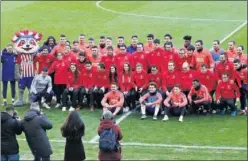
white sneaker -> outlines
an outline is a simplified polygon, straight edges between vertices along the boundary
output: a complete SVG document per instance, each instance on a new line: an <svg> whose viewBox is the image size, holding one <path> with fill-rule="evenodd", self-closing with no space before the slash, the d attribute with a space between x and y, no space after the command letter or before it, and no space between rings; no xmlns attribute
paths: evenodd
<svg viewBox="0 0 248 161"><path fill-rule="evenodd" d="M183 122L183 117L182 114L179 118L179 122Z"/></svg>
<svg viewBox="0 0 248 161"><path fill-rule="evenodd" d="M157 120L157 116L153 116L153 120Z"/></svg>
<svg viewBox="0 0 248 161"><path fill-rule="evenodd" d="M69 111L74 111L75 109L76 108L70 107Z"/></svg>
<svg viewBox="0 0 248 161"><path fill-rule="evenodd" d="M147 118L147 116L146 115L142 115L141 118L141 120L143 120Z"/></svg>
<svg viewBox="0 0 248 161"><path fill-rule="evenodd" d="M50 109L50 106L46 103L45 102L41 105L47 109Z"/></svg>
<svg viewBox="0 0 248 161"><path fill-rule="evenodd" d="M52 99L52 101L56 102L57 101L56 96L53 96Z"/></svg>
<svg viewBox="0 0 248 161"><path fill-rule="evenodd" d="M216 110L212 110L212 114L216 114Z"/></svg>
<svg viewBox="0 0 248 161"><path fill-rule="evenodd" d="M41 102L42 104L45 103L45 100L43 96L41 99Z"/></svg>
<svg viewBox="0 0 248 161"><path fill-rule="evenodd" d="M163 119L162 120L162 121L166 121L170 119L169 118L166 114Z"/></svg>
<svg viewBox="0 0 248 161"><path fill-rule="evenodd" d="M59 108L60 106L60 104L58 102L55 107L55 108Z"/></svg>
<svg viewBox="0 0 248 161"><path fill-rule="evenodd" d="M66 107L62 107L62 110L63 112L66 111Z"/></svg>
<svg viewBox="0 0 248 161"><path fill-rule="evenodd" d="M123 109L124 113L130 112L129 111L129 107L127 107Z"/></svg>

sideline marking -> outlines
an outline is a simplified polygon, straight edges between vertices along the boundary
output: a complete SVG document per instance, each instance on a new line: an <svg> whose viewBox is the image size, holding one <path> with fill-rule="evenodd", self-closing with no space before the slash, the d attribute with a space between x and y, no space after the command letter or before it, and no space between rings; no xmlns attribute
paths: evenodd
<svg viewBox="0 0 248 161"><path fill-rule="evenodd" d="M97 7L108 12L114 13L116 14L125 15L141 17L155 18L159 19L176 20L183 20L200 21L216 21L221 22L219 21L226 22L242 22L246 20L229 20L215 19L211 19L195 18L190 18L174 17L169 17L157 16L147 15L139 14L124 12L117 11L105 8L99 4L103 2L104 1L97 1L96 4Z"/></svg>
<svg viewBox="0 0 248 161"><path fill-rule="evenodd" d="M116 120L116 124L118 124L126 118L131 114L134 112L130 111L128 112L123 115L118 119ZM93 143L97 141L99 139L99 135L95 135L89 142L89 143Z"/></svg>
<svg viewBox="0 0 248 161"><path fill-rule="evenodd" d="M148 143L130 142L122 142L121 145L126 146L132 146L149 147L155 147L172 148L190 149L202 149L219 150L230 150L243 151L247 151L247 147L241 147L223 146L204 146L190 145L186 145L168 144L158 144ZM65 143L65 139L63 140L58 140L52 139L48 141L52 142L61 143ZM98 142L94 141L83 141L83 143L90 144L98 144ZM26 139L17 139L20 141L26 141Z"/></svg>

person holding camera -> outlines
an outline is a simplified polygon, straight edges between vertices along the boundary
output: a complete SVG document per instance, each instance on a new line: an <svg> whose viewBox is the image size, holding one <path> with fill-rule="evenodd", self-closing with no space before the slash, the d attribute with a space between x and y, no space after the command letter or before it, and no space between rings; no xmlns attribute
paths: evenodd
<svg viewBox="0 0 248 161"><path fill-rule="evenodd" d="M18 118L16 112L12 106L7 106L5 112L1 112L1 160L4 161L18 161L19 159L19 146L16 137L16 135L20 135L22 133L21 124L21 123Z"/></svg>
<svg viewBox="0 0 248 161"><path fill-rule="evenodd" d="M53 153L49 141L46 131L52 129L52 123L40 112L40 108L38 103L32 103L30 109L26 114L24 118L24 120L22 120L22 129L25 134L26 138L26 139L34 157L34 161L50 161L50 155Z"/></svg>
<svg viewBox="0 0 248 161"><path fill-rule="evenodd" d="M100 137L99 142L99 149L100 149L98 157L100 161L112 160L119 161L121 160L121 147L119 142L122 138L123 137L122 132L120 128L113 120L114 117L113 116L112 112L108 110L107 110L103 112L102 118L100 124L98 128L98 133Z"/></svg>

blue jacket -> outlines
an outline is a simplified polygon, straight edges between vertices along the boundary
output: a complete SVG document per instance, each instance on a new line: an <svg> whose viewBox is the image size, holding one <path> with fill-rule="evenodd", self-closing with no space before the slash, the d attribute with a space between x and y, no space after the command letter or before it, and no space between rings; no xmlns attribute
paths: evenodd
<svg viewBox="0 0 248 161"><path fill-rule="evenodd" d="M8 53L6 49L5 48L2 52L1 58L2 68L2 81L14 81L15 65L15 55L12 53Z"/></svg>
<svg viewBox="0 0 248 161"><path fill-rule="evenodd" d="M130 54L134 53L137 49L137 47L134 47L131 45L127 47L127 52Z"/></svg>

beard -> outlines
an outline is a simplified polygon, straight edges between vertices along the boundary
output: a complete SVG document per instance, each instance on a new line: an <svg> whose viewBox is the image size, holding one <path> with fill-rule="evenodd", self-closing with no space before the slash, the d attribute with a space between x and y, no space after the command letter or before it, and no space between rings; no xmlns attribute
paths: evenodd
<svg viewBox="0 0 248 161"><path fill-rule="evenodd" d="M100 48L103 48L101 49L105 48L106 44L100 44L100 46L99 44Z"/></svg>
<svg viewBox="0 0 248 161"><path fill-rule="evenodd" d="M201 48L196 50L199 52L202 52L203 50L203 48Z"/></svg>

